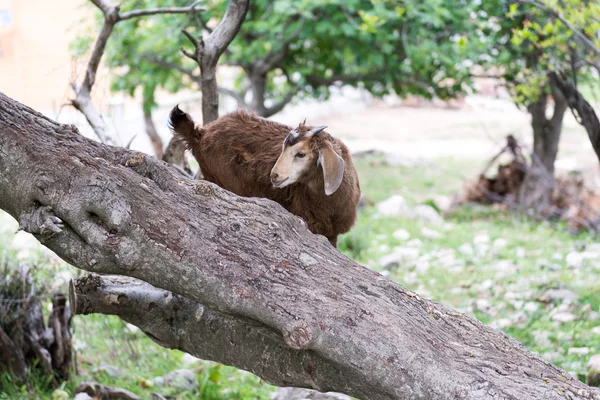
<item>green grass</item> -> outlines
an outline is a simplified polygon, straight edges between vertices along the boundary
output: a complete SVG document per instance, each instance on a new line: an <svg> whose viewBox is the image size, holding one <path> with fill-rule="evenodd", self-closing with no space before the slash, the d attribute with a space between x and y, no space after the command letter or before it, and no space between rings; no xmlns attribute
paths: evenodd
<svg viewBox="0 0 600 400"><path fill-rule="evenodd" d="M350 257L430 299L446 304L476 317L485 323L500 327L531 350L540 354L575 375L584 378L586 363L591 355L600 353L600 335L591 334L591 329L600 324L593 316L600 311L600 260L588 260L577 268L570 268L563 257L571 251L578 251L598 241L590 234L569 235L562 224L538 223L525 217L486 207L464 207L446 216L444 226L432 226L406 218L379 218L373 204L396 194L402 195L410 206L435 202L439 195L452 196L463 184L463 177L474 177L484 164L451 159L443 159L413 167L389 167L376 157L355 160L360 176L362 191L372 203L361 211L355 228L340 239L340 250ZM106 385L125 388L146 398L160 388L148 385L152 379L180 368L188 368L195 371L199 386L192 392L179 394L179 399L269 399L274 388L253 375L211 362L201 361L188 365L183 362L181 352L162 348L138 331L134 332L116 317L97 315L75 317L73 323L78 363L81 375L75 377L60 388L71 395L77 384L85 380L94 380ZM33 260L46 282L53 282L68 267L38 250L14 249L12 232L5 231L0 237L0 260ZM577 293L578 299L568 310L578 318L574 322L562 323L552 320L552 313L562 306L560 300L547 304L537 300L548 288L565 288ZM36 398L51 398L53 393L44 376L33 374L34 394L28 394L9 380L6 375L0 377L1 399ZM396 249L413 245L419 247L419 258L387 270L383 269L379 260ZM475 249L475 237L489 237L490 249L498 238L505 240L506 246L481 254L463 254L458 249L468 243ZM114 377L99 368L102 363L110 364L121 371L120 377ZM442 236L438 239L426 239L421 232L424 227L437 230ZM392 233L399 229L404 229L412 235L408 241L396 239ZM588 347L589 355L568 354L571 347ZM66 290L63 283L53 285L53 290ZM476 307L486 300L489 307Z"/></svg>

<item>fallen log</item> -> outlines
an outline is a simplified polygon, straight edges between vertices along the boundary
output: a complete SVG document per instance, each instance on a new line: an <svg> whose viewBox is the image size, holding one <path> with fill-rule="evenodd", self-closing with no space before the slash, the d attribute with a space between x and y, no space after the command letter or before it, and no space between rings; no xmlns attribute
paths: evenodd
<svg viewBox="0 0 600 400"><path fill-rule="evenodd" d="M231 365L249 369L272 383L345 393L362 399L600 399L600 393L529 351L512 338L465 315L425 299L342 255L323 237L310 233L302 221L271 200L238 197L208 182L190 180L156 158L125 149L103 145L82 137L73 126L59 124L0 94L0 207L10 213L25 229L70 264L87 271L133 277L201 305L204 310L236 322L235 326L212 325L216 334L231 338L239 357L231 360ZM280 346L266 346L256 339L258 332L267 332ZM260 366L277 364L281 372L274 377ZM213 349L222 358L229 347ZM149 324L157 313L144 312ZM202 331L188 331L186 335L202 336ZM189 352L202 358L201 350ZM159 302L153 307L169 307Z"/></svg>

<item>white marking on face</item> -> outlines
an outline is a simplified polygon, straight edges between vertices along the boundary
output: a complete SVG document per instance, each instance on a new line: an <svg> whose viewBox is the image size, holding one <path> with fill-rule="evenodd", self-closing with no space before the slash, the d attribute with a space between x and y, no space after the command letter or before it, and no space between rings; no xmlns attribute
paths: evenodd
<svg viewBox="0 0 600 400"><path fill-rule="evenodd" d="M275 188L282 188L297 182L305 172L315 161L305 140L292 146L284 147L282 152L275 164L271 172L271 180Z"/></svg>

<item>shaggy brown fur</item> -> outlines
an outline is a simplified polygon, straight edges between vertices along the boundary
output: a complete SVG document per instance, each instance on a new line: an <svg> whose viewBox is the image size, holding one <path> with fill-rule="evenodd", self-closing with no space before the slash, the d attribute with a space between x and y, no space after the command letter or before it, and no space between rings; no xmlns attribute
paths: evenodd
<svg viewBox="0 0 600 400"><path fill-rule="evenodd" d="M274 188L270 178L271 171L281 153L284 141L293 128L261 118L252 113L241 110L226 115L203 127L195 125L190 115L182 111L176 106L170 113L170 123L174 133L181 135L199 164L204 178L238 195L248 197L263 197L276 201L292 213L301 217L313 233L324 235L336 247L338 235L349 231L356 220L360 191L358 177L349 150L341 141L332 137L324 131L302 140L307 140L312 153L307 155L314 159L314 167L307 170L298 182L282 188ZM329 144L325 142L330 142L335 152L344 159L344 171L342 181L338 189L328 197L324 191L324 180L322 167L317 164L320 149ZM300 123L296 131L307 132L313 128Z"/></svg>

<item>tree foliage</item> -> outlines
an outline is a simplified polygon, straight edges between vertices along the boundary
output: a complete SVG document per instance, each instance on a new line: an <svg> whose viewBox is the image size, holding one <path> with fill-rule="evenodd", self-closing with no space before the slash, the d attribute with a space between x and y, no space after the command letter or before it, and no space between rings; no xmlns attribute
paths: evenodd
<svg viewBox="0 0 600 400"><path fill-rule="evenodd" d="M308 97L327 98L332 84L346 84L361 87L378 96L393 92L401 95L416 94L428 97L450 98L464 92L471 85L470 72L472 64L480 62L484 42L475 36L473 23L475 5L471 1L367 0L254 0L241 30L222 58L222 64L234 67L236 77L233 87L221 88L221 93L233 96L241 107L251 108L265 116L278 112L294 98ZM180 29L186 29L192 36L207 35L224 13L228 0L207 1L207 11L197 15L160 15L119 23L107 48L106 61L114 73L112 89L132 94L141 87L146 110L155 106L154 95L157 88L173 91L199 87L197 66L181 55L180 48L189 46ZM156 7L174 3L163 0L144 1L144 7ZM139 7L140 1L123 1L123 10ZM187 6L187 1L177 0L174 5Z"/></svg>

